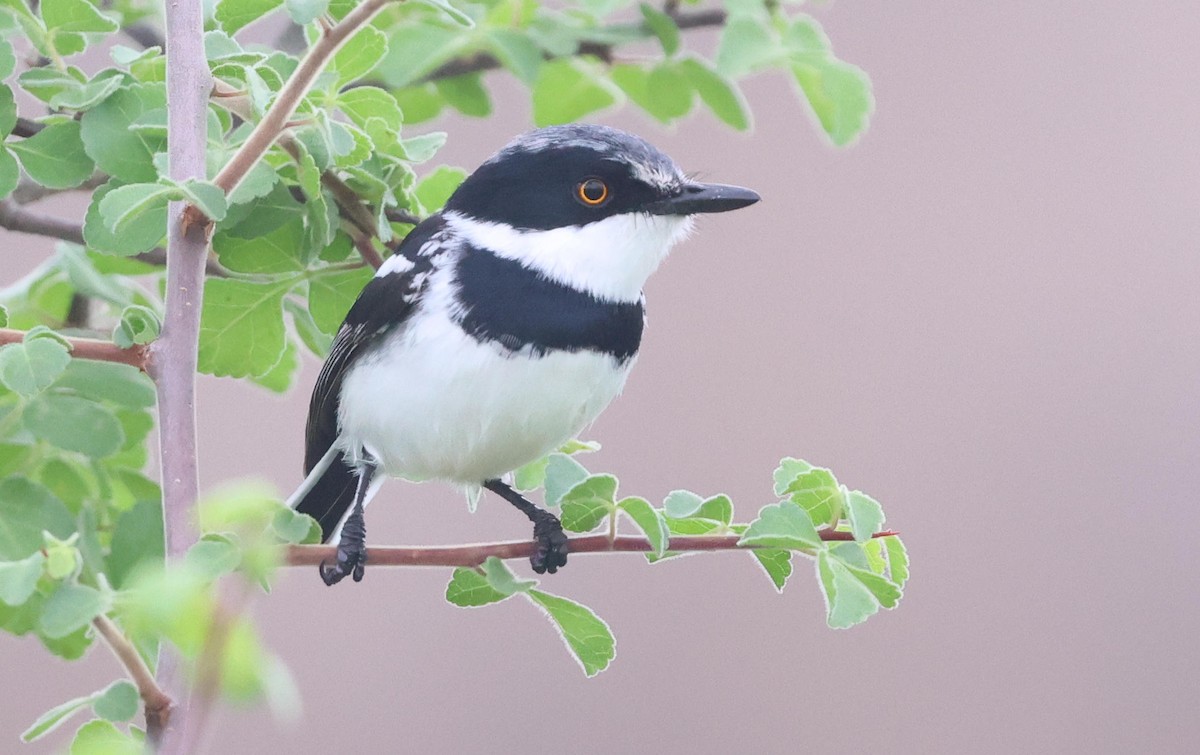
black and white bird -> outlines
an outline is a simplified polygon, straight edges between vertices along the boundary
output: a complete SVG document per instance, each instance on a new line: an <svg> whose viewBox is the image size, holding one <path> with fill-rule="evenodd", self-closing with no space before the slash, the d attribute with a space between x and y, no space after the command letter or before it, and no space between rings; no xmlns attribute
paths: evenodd
<svg viewBox="0 0 1200 755"><path fill-rule="evenodd" d="M637 136L599 125L571 125L539 129L516 139L484 163L457 188L443 209L417 225L362 291L337 334L314 389L307 424L305 480L288 503L319 521L325 542L338 543L336 563L321 563L321 576L330 586L350 574L361 581L366 558L363 510L385 478L376 472L413 481L442 480L465 488L472 506L484 487L514 504L533 521L536 548L530 564L537 573L554 572L567 561L567 540L556 516L532 504L500 478L555 449L587 427L621 391L638 352L644 321L643 285L674 245L688 234L694 214L730 211L757 202L760 196L745 188L692 182L670 158Z"/></svg>

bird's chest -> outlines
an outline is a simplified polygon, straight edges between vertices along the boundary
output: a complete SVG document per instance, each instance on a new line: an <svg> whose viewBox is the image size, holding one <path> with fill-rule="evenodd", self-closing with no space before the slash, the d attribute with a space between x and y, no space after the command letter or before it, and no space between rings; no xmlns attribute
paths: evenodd
<svg viewBox="0 0 1200 755"><path fill-rule="evenodd" d="M589 424L621 390L632 362L594 351L534 350L511 351L498 341L482 339L465 331L460 323L443 314L428 313L419 317L349 372L342 394L340 414L344 443L363 446L380 460L390 474L416 480L439 479L471 484L502 475L549 452Z"/></svg>

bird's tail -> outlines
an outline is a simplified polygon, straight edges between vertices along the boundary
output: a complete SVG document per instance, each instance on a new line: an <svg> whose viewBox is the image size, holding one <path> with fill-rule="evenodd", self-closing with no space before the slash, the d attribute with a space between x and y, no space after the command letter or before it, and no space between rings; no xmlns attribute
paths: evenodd
<svg viewBox="0 0 1200 755"><path fill-rule="evenodd" d="M300 512L312 516L320 524L322 532L322 542L336 542L340 535L341 527L354 502L358 478L357 470L349 464L343 453L335 443L313 467L302 484L287 501L287 505ZM364 506L378 488L373 484L368 491Z"/></svg>

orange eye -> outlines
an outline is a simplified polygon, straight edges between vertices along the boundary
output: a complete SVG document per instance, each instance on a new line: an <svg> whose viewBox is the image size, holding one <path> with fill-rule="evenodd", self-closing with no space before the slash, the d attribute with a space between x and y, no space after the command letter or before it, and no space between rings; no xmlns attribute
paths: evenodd
<svg viewBox="0 0 1200 755"><path fill-rule="evenodd" d="M577 187L576 192L577 198L586 205L591 206L598 206L605 202L609 195L608 187L605 182L597 178L589 178L580 183Z"/></svg>

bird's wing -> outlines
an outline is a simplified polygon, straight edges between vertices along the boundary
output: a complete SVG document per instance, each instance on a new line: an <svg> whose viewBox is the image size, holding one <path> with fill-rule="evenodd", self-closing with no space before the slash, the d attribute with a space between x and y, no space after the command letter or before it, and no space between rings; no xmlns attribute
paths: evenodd
<svg viewBox="0 0 1200 755"><path fill-rule="evenodd" d="M309 473L325 456L338 437L338 408L343 381L348 370L358 357L394 329L402 325L415 309L433 264L434 250L425 247L446 226L440 215L434 215L416 226L363 289L338 331L316 383L311 400L306 431L305 473Z"/></svg>

